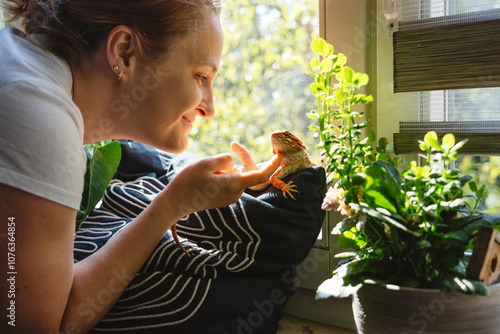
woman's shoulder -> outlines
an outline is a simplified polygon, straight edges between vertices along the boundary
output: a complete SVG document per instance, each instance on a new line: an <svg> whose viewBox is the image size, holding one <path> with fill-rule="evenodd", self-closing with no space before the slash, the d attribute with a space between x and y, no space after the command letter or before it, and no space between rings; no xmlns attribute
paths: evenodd
<svg viewBox="0 0 500 334"><path fill-rule="evenodd" d="M12 117L25 120L35 122L41 127L45 127L49 130L54 127L61 128L63 126L75 129L83 136L83 120L79 110L72 100L72 79L71 72L65 62L32 42L21 31L10 28L0 30L0 81L0 115L4 121Z"/></svg>
<svg viewBox="0 0 500 334"><path fill-rule="evenodd" d="M2 74L0 77L0 89L14 82L21 81L29 81L44 86L58 86L70 93L72 84L72 77L70 67L65 61L49 52L43 47L44 41L43 35L33 35L29 37L25 35L22 31L12 28L5 28L0 30L0 70Z"/></svg>
<svg viewBox="0 0 500 334"><path fill-rule="evenodd" d="M26 40L20 32L13 29L5 32L3 28L0 32L0 103L0 131L2 135L0 151L0 159L7 161L0 169L0 181L46 198L51 198L59 202L75 208L79 205L78 199L83 188L83 175L85 171L86 158L83 148L84 125L82 115L72 99L71 90L72 83L71 74L62 61Z"/></svg>

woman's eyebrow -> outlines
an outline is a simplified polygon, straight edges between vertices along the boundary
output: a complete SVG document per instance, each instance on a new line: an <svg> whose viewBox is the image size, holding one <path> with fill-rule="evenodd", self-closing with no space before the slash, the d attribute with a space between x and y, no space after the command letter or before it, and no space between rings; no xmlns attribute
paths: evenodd
<svg viewBox="0 0 500 334"><path fill-rule="evenodd" d="M209 61L205 61L201 60L202 61L199 61L197 65L201 67L210 67L212 72L217 74L219 66L214 63Z"/></svg>

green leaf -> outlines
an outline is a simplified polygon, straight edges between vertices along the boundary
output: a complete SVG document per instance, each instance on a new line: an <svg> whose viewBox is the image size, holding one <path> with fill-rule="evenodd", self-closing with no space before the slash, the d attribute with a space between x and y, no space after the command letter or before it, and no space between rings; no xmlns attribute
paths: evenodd
<svg viewBox="0 0 500 334"><path fill-rule="evenodd" d="M379 206L387 209L393 212L398 212L398 210L400 199L400 186L393 177L393 176L386 171L385 167L391 165L387 163L385 164L375 164L367 167L362 171L366 176L365 190L367 197L367 202L374 207L378 207Z"/></svg>
<svg viewBox="0 0 500 334"><path fill-rule="evenodd" d="M442 149L441 145L439 141L432 138L429 138L427 142L427 143L431 149L432 148L438 151L442 151Z"/></svg>
<svg viewBox="0 0 500 334"><path fill-rule="evenodd" d="M469 237L465 232L461 231L455 231L451 232L448 232L443 235L443 238L449 240L455 240L464 243L468 243L469 241Z"/></svg>
<svg viewBox="0 0 500 334"><path fill-rule="evenodd" d="M488 287L483 283L479 281L471 279L465 277L459 273L450 272L445 275L441 285L435 286L439 288L445 287L453 291L467 294L471 294L488 295L489 291Z"/></svg>
<svg viewBox="0 0 500 334"><path fill-rule="evenodd" d="M349 67L345 67L343 71L343 74L345 81L350 82L352 82L353 81L354 71L353 69Z"/></svg>
<svg viewBox="0 0 500 334"><path fill-rule="evenodd" d="M319 60L315 58L313 58L312 60L311 58L310 65L313 70L317 70L317 69L320 65Z"/></svg>
<svg viewBox="0 0 500 334"><path fill-rule="evenodd" d="M476 192L478 191L477 184L474 182L470 182L469 185L469 187L472 192Z"/></svg>
<svg viewBox="0 0 500 334"><path fill-rule="evenodd" d="M313 95L316 95L323 92L326 92L326 88L322 84L314 82L310 84L311 92L312 90Z"/></svg>
<svg viewBox="0 0 500 334"><path fill-rule="evenodd" d="M390 158L388 154L384 153L379 153L381 154L377 154L376 159L378 161L389 161Z"/></svg>
<svg viewBox="0 0 500 334"><path fill-rule="evenodd" d="M376 134L374 130L372 129L371 129L367 131L367 138L368 138L370 143L376 140Z"/></svg>
<svg viewBox="0 0 500 334"><path fill-rule="evenodd" d="M93 155L88 152L87 170L85 175L84 186L84 190L82 194L82 199L79 211L77 215L77 223L82 222L90 214L102 197L109 183L115 174L121 159L121 144L117 141L113 141L104 146L96 146L99 144L94 144L96 148Z"/></svg>
<svg viewBox="0 0 500 334"><path fill-rule="evenodd" d="M369 80L369 76L367 74L363 73L355 73L354 77L353 78L353 83L358 86L363 86L367 84Z"/></svg>
<svg viewBox="0 0 500 334"><path fill-rule="evenodd" d="M385 214L380 212L380 207L376 210L369 208L367 205L352 203L350 205L354 210L365 213L369 216L387 223L403 231L411 234L417 237L421 237L421 233L409 229L403 224L398 221L391 216L394 215L395 217L402 218L393 212L387 211L386 210ZM392 214L390 216L386 214Z"/></svg>
<svg viewBox="0 0 500 334"><path fill-rule="evenodd" d="M351 238L347 237L346 237L345 233L349 234L349 232L347 231L340 235L337 242L338 246L342 248L352 249L356 249L359 247L358 246L355 240Z"/></svg>
<svg viewBox="0 0 500 334"><path fill-rule="evenodd" d="M362 96L359 103L363 104L367 104L372 102L373 100L373 96L370 94Z"/></svg>
<svg viewBox="0 0 500 334"><path fill-rule="evenodd" d="M450 149L455 145L455 138L453 134L449 133L450 134L446 134L443 136L442 143L444 146L445 144L447 148Z"/></svg>
<svg viewBox="0 0 500 334"><path fill-rule="evenodd" d="M424 142L428 144L431 139L436 140L438 140L438 136L437 136L436 132L432 131L429 131L424 137Z"/></svg>
<svg viewBox="0 0 500 334"><path fill-rule="evenodd" d="M340 53L338 53L337 56L335 63L336 66L343 67L347 62L347 58L344 54Z"/></svg>
<svg viewBox="0 0 500 334"><path fill-rule="evenodd" d="M500 214L480 214L482 215L467 216L457 219L453 221L454 226L458 229L458 228L463 232L470 236L474 235L476 233L480 226L488 226L493 227L498 224L499 224L500 220Z"/></svg>
<svg viewBox="0 0 500 334"><path fill-rule="evenodd" d="M441 151L441 144L439 143L437 134L433 131L429 131L425 136L424 138L424 142L430 147L435 149L439 151Z"/></svg>
<svg viewBox="0 0 500 334"><path fill-rule="evenodd" d="M329 72L331 69L333 65L333 61L329 58L325 58L327 59L323 59L320 64L322 73L323 72Z"/></svg>
<svg viewBox="0 0 500 334"><path fill-rule="evenodd" d="M355 186L363 186L366 180L366 176L362 173L357 173L355 174L351 174L349 177L349 179L352 185ZM360 152L365 153L362 151L357 151Z"/></svg>
<svg viewBox="0 0 500 334"><path fill-rule="evenodd" d="M458 150L464 146L468 141L468 139L465 139L461 141L451 148L450 152L454 152Z"/></svg>
<svg viewBox="0 0 500 334"><path fill-rule="evenodd" d="M335 96L336 96L339 101L342 101L346 99L346 97L344 93L341 89L338 89L334 91Z"/></svg>
<svg viewBox="0 0 500 334"><path fill-rule="evenodd" d="M327 44L327 42L322 38L316 38L312 41L311 46L311 48L313 52L319 55L323 55L323 53Z"/></svg>
<svg viewBox="0 0 500 334"><path fill-rule="evenodd" d="M334 235L340 235L344 232L350 230L357 222L358 218L357 216L353 216L351 217L347 217L345 218L336 225L332 230L331 234Z"/></svg>
<svg viewBox="0 0 500 334"><path fill-rule="evenodd" d="M463 187L468 182L473 179L473 177L469 175L463 175L459 177L459 181L461 186Z"/></svg>
<svg viewBox="0 0 500 334"><path fill-rule="evenodd" d="M327 58L332 55L334 51L334 47L331 44L327 43L326 44L323 50L323 54L322 54L324 58Z"/></svg>
<svg viewBox="0 0 500 334"><path fill-rule="evenodd" d="M378 145L384 150L386 150L386 148L389 142L387 138L383 137L382 136L379 140Z"/></svg>
<svg viewBox="0 0 500 334"><path fill-rule="evenodd" d="M428 147L426 143L421 141L419 141L420 145L419 143L419 149L423 151L427 151Z"/></svg>
<svg viewBox="0 0 500 334"><path fill-rule="evenodd" d="M318 119L319 117L319 115L315 112L309 112L311 113L307 113L306 116L310 119Z"/></svg>

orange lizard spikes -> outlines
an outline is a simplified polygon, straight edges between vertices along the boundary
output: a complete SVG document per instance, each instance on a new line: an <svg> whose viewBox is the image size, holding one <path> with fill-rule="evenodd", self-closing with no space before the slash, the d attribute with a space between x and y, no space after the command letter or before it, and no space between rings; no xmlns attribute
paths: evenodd
<svg viewBox="0 0 500 334"><path fill-rule="evenodd" d="M176 228L176 224L173 224L171 228L171 232L174 240L176 244L180 247L182 251L188 255L190 258L191 256L187 251L182 245L178 238Z"/></svg>

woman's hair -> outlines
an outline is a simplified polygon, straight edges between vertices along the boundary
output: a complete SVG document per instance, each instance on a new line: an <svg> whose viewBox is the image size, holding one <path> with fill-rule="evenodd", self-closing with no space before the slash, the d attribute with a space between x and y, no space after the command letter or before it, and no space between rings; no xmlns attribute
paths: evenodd
<svg viewBox="0 0 500 334"><path fill-rule="evenodd" d="M196 29L200 29L207 21L207 15L220 15L220 0L61 0L8 0L5 6L7 12L11 14L10 21L14 21L23 28L26 34L36 34L41 33L46 35L47 47L49 51L64 59L72 66L84 71L88 70L88 61L91 55L103 45L110 31L117 25L125 25L132 29L138 37L140 44L141 56L146 62L155 63L165 59L170 50L170 46Z"/></svg>

